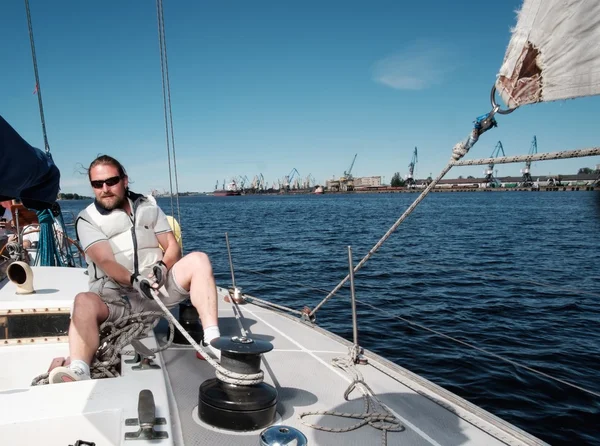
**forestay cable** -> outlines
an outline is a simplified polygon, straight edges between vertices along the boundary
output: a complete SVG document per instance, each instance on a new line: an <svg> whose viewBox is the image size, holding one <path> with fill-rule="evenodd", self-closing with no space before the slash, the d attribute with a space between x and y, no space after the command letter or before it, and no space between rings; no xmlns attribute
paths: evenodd
<svg viewBox="0 0 600 446"><path fill-rule="evenodd" d="M43 107L42 95L37 62L33 32L30 9L28 0L25 0L25 4L27 17L28 26L30 41L32 57L34 72L36 84L34 93L37 93L40 116L44 140L45 150L48 155L50 151L50 148L48 140Z"/></svg>
<svg viewBox="0 0 600 446"><path fill-rule="evenodd" d="M171 168L171 150L173 158L173 165L175 180L175 190L177 213L177 220L182 226L179 198L177 167L172 114L170 84L168 66L168 61L164 20L163 5L162 0L157 0L156 4L157 8L157 15L161 70L164 116L165 123L166 141L169 169L170 196L171 204L171 215L175 216L173 201L173 182ZM181 236L181 244L183 249L183 236Z"/></svg>
<svg viewBox="0 0 600 446"><path fill-rule="evenodd" d="M493 115L500 109L495 105L491 112L477 118L474 123L474 127L468 137L454 146L451 159L441 172L424 190L386 233L357 265L354 269L355 274L363 266L391 235L397 228L413 211L416 207L429 193L454 165L458 161L463 157L478 140L481 134L493 127L497 125ZM349 274L310 312L309 316L313 317L323 304L329 300L350 278Z"/></svg>

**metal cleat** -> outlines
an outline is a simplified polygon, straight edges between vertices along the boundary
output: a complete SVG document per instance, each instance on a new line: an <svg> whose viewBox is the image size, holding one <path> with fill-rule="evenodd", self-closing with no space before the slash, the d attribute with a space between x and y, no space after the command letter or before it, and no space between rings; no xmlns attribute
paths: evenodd
<svg viewBox="0 0 600 446"><path fill-rule="evenodd" d="M125 426L140 426L140 429L136 432L125 432L125 440L151 440L164 439L168 438L168 432L164 431L154 431L154 425L166 425L166 418L156 418L155 413L155 406L153 394L150 390L146 389L140 391L138 402L138 418L125 419Z"/></svg>
<svg viewBox="0 0 600 446"><path fill-rule="evenodd" d="M161 367L152 361L155 357L155 353L147 347L140 341L135 339L130 342L135 351L135 355L133 359L123 361L128 364L139 364L132 367L133 371L134 370L160 369Z"/></svg>

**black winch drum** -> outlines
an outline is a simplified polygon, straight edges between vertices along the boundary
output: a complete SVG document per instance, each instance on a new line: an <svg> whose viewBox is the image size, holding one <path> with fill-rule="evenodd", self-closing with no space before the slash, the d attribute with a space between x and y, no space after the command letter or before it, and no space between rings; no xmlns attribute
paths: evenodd
<svg viewBox="0 0 600 446"><path fill-rule="evenodd" d="M274 422L276 416L277 390L268 384L263 383L246 386L236 385L225 383L215 378L206 381L200 386L198 412L200 419L210 425L224 429L238 431L251 431L267 427Z"/></svg>

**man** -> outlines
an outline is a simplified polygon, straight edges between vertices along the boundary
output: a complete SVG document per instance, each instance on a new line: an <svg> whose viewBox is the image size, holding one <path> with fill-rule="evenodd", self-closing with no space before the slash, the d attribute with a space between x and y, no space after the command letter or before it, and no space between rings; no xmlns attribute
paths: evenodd
<svg viewBox="0 0 600 446"><path fill-rule="evenodd" d="M145 284L157 289L163 286L168 296L162 300L168 308L190 297L193 305L198 311L204 330L204 340L213 355L220 359L220 352L209 344L211 340L220 336L217 315L217 292L211 264L206 254L198 252L191 253L182 258L180 248L164 214L151 196L145 197L129 191L126 171L116 159L103 155L95 159L89 167L88 174L96 200L79 214L76 223L77 236L87 257L90 290L75 297L69 332L70 366L54 368L49 376L51 384L90 378L90 364L99 345L99 326L106 321L115 321L125 313L125 306L112 303L121 300L124 295L129 299L132 312L161 310L154 300L143 297L141 289Z"/></svg>
<svg viewBox="0 0 600 446"><path fill-rule="evenodd" d="M11 208L12 200L0 201L0 227L4 229L10 229L12 225L12 217Z"/></svg>

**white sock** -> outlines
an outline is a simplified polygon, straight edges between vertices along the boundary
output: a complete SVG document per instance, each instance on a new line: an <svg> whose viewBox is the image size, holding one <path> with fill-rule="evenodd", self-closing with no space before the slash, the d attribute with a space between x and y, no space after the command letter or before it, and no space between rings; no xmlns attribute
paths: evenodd
<svg viewBox="0 0 600 446"><path fill-rule="evenodd" d="M214 339L220 337L220 331L218 325L215 325L204 328L204 342L210 345L210 342Z"/></svg>
<svg viewBox="0 0 600 446"><path fill-rule="evenodd" d="M77 369L87 377L89 378L90 376L90 370L89 366L85 361L79 360L74 360L70 362L69 368L72 370Z"/></svg>

